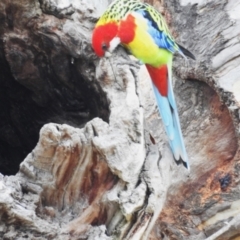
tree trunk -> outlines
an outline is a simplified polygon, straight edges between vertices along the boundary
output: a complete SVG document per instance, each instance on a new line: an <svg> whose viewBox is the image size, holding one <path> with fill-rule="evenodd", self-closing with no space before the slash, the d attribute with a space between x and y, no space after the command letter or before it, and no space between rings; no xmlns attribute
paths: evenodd
<svg viewBox="0 0 240 240"><path fill-rule="evenodd" d="M240 20L240 0L218 1L185 0L177 1L172 0L161 3L154 1L148 1L165 15L173 34L179 43L195 54L196 61L185 59L178 55L174 57L174 88L185 142L190 161L190 172L181 165L177 165L173 159L155 102L149 77L144 67L130 57L119 47L110 59L98 59L91 49L91 33L95 23L111 1L104 0L79 1L49 0L0 0L0 113L0 173L0 215L0 239L99 239L103 240L118 239L132 240L157 239L238 239L240 235L240 172L239 154L240 58L239 52Z"/></svg>

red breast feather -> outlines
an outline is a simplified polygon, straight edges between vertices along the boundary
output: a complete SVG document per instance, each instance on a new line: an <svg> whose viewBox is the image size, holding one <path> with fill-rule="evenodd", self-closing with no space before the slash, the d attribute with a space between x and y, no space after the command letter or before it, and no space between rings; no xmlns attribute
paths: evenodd
<svg viewBox="0 0 240 240"><path fill-rule="evenodd" d="M136 24L135 23L135 17L130 14L129 14L126 19L121 21L119 27L118 37L119 37L122 43L127 44L133 41L134 40Z"/></svg>

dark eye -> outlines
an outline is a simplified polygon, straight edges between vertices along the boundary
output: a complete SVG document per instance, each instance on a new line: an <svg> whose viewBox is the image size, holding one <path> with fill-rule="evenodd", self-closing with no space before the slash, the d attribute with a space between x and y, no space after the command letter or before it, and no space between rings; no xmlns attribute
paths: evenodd
<svg viewBox="0 0 240 240"><path fill-rule="evenodd" d="M103 43L102 46L102 50L106 51L108 48L106 43Z"/></svg>

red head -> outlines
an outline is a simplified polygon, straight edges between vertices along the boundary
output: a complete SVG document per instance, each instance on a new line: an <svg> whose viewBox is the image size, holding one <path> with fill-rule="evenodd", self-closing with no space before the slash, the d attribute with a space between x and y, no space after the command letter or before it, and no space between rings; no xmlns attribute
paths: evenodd
<svg viewBox="0 0 240 240"><path fill-rule="evenodd" d="M112 22L104 25L102 25L96 26L96 27L93 32L92 39L92 46L95 52L99 57L103 57L104 56L106 51L109 50L110 46L110 42L114 39L113 38L117 36L118 31L118 27L116 23Z"/></svg>

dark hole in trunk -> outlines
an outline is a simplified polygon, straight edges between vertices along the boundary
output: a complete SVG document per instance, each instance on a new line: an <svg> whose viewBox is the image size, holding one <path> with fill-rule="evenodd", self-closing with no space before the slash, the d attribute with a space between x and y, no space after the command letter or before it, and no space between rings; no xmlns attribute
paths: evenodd
<svg viewBox="0 0 240 240"><path fill-rule="evenodd" d="M81 74L84 68L89 72L94 71L94 66L83 60L77 59L72 65L71 58L62 52L52 52L46 48L41 52L31 50L33 54L32 60L28 55L20 55L28 50L26 45L17 43L12 40L12 51L6 53L3 47L3 42L0 42L0 173L7 175L12 175L17 173L19 169L19 165L31 150L35 147L39 137L39 131L44 124L52 122L61 124L65 123L75 127L82 127L88 121L95 117L101 117L103 120L108 121L109 115L109 110L107 100L105 95L98 84L95 80L89 81L87 74Z"/></svg>

